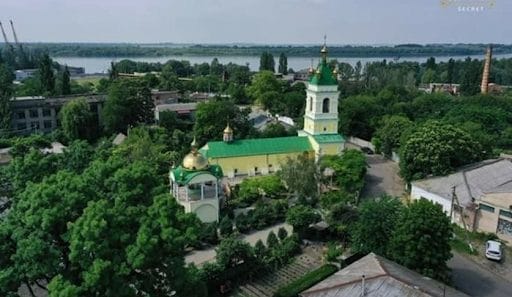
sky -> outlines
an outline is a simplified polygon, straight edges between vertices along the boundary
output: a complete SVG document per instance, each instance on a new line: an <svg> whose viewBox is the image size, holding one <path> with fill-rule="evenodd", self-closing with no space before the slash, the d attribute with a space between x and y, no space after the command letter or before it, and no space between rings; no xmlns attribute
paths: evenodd
<svg viewBox="0 0 512 297"><path fill-rule="evenodd" d="M9 40L13 40L8 21L13 19L19 40L27 42L69 42L194 43L216 44L224 43L289 44L321 44L325 34L329 44L467 43L512 43L512 1L508 0L0 0L0 20L7 31Z"/></svg>

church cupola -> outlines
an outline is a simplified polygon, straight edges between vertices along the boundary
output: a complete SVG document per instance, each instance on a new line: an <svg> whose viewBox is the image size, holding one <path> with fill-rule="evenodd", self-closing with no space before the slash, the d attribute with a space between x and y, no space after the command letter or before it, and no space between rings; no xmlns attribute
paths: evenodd
<svg viewBox="0 0 512 297"><path fill-rule="evenodd" d="M233 141L233 131L231 127L229 126L229 122L223 132L223 141L228 143Z"/></svg>

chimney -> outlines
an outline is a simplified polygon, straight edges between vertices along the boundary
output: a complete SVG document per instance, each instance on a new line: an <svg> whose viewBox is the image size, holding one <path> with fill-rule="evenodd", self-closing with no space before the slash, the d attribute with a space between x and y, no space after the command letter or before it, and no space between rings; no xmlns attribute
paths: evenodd
<svg viewBox="0 0 512 297"><path fill-rule="evenodd" d="M481 87L481 94L487 94L488 92L489 77L491 64L492 56L492 47L493 46L489 45L486 52L485 61L482 78Z"/></svg>

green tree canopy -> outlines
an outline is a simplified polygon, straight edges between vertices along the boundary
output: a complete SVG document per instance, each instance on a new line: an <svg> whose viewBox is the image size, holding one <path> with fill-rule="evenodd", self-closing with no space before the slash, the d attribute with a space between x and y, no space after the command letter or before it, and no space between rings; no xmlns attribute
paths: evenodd
<svg viewBox="0 0 512 297"><path fill-rule="evenodd" d="M247 88L247 92L252 98L258 102L263 105L267 105L272 106L272 104L276 104L272 101L266 102L264 96L268 97L267 93L272 93L279 94L275 96L279 96L281 94L282 88L281 84L274 75L273 72L267 71L261 71L253 77L251 85Z"/></svg>
<svg viewBox="0 0 512 297"><path fill-rule="evenodd" d="M13 92L13 87L12 83L13 79L13 73L8 69L6 65L0 62L0 139L4 136L8 135L11 127L11 109L10 102Z"/></svg>
<svg viewBox="0 0 512 297"><path fill-rule="evenodd" d="M293 226L294 232L297 232L299 234L303 234L306 229L312 224L318 222L321 218L319 214L311 207L302 205L298 205L289 209L286 215L286 222Z"/></svg>
<svg viewBox="0 0 512 297"><path fill-rule="evenodd" d="M400 151L400 173L405 180L409 181L426 177L431 174L436 175L443 175L463 165L471 163L480 160L484 154L483 154L481 145L477 142L466 132L451 125L435 121L430 121L415 129L407 138Z"/></svg>
<svg viewBox="0 0 512 297"><path fill-rule="evenodd" d="M154 118L153 111L153 103L150 92L145 83L140 80L128 80L120 79L113 82L110 87L107 99L104 105L103 112L103 120L105 129L108 133L125 132L133 125L152 122Z"/></svg>
<svg viewBox="0 0 512 297"><path fill-rule="evenodd" d="M446 263L451 257L451 249L449 242L452 235L452 229L449 218L443 211L441 207L425 199L415 201L407 208L402 212L396 224L397 227L392 235L389 247L389 254L394 261L426 276L434 278L443 281L449 281L448 272L449 270Z"/></svg>
<svg viewBox="0 0 512 297"><path fill-rule="evenodd" d="M91 139L94 135L96 126L93 121L93 114L91 113L89 105L85 99L86 98L78 98L70 101L65 104L64 105L59 113L62 127L64 134L69 140L82 139Z"/></svg>
<svg viewBox="0 0 512 297"><path fill-rule="evenodd" d="M408 131L413 126L413 122L406 117L398 115L392 115L383 117L380 127L375 131L374 137L379 145L378 149L387 156L390 157L393 151L397 152L400 145L400 141L403 133Z"/></svg>
<svg viewBox="0 0 512 297"><path fill-rule="evenodd" d="M288 68L287 57L285 53L281 53L279 57L279 60L278 73L284 74L284 75L288 74Z"/></svg>
<svg viewBox="0 0 512 297"><path fill-rule="evenodd" d="M392 234L397 226L397 221L404 208L400 201L396 198L384 196L383 197L363 203L359 209L359 217L352 231L352 246L355 251L366 254L372 252L387 257L387 250Z"/></svg>
<svg viewBox="0 0 512 297"><path fill-rule="evenodd" d="M55 94L55 79L53 69L53 63L51 59L48 54L44 54L40 60L39 64L38 75L42 89L42 94L46 96L50 96Z"/></svg>
<svg viewBox="0 0 512 297"><path fill-rule="evenodd" d="M194 134L200 143L206 143L207 141L218 140L222 139L223 131L228 123L234 131L234 139L240 139L248 135L252 127L248 119L248 110L237 107L233 102L224 100L215 100L197 104L196 117L194 128Z"/></svg>
<svg viewBox="0 0 512 297"><path fill-rule="evenodd" d="M288 157L285 163L281 167L277 174L281 178L289 192L294 194L299 197L306 198L315 198L318 194L318 186L320 179L320 174L313 158L310 158L307 154L303 154L294 159Z"/></svg>
<svg viewBox="0 0 512 297"><path fill-rule="evenodd" d="M273 73L275 72L275 63L273 55L269 52L266 51L262 53L260 57L260 65L259 70L262 71L269 71Z"/></svg>

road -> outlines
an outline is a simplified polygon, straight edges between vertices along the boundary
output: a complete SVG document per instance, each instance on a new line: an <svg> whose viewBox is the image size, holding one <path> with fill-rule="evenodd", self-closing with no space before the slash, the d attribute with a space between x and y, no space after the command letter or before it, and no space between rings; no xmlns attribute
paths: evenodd
<svg viewBox="0 0 512 297"><path fill-rule="evenodd" d="M459 290L471 296L478 297L512 297L512 280L507 280L501 276L486 269L482 266L467 258L457 253L453 252L453 258L448 263L448 265L452 270L454 286Z"/></svg>
<svg viewBox="0 0 512 297"><path fill-rule="evenodd" d="M400 197L404 194L405 186L403 181L399 175L399 168L398 164L381 156L382 155L366 155L367 162L369 166L365 178L365 186L361 194L361 198L374 198L383 194L387 194L393 196Z"/></svg>

